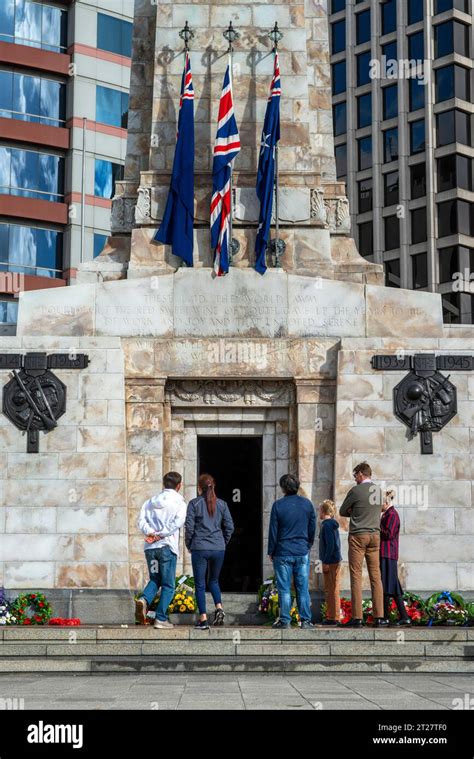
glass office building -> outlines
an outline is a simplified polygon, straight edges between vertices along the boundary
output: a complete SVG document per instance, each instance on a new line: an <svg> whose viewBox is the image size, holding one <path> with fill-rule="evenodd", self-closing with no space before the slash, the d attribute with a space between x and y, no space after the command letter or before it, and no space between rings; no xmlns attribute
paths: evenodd
<svg viewBox="0 0 474 759"><path fill-rule="evenodd" d="M0 334L14 333L17 315L18 283L25 289L65 286L74 282L77 266L99 254L105 245L110 229L111 202L117 181L122 178L126 146L134 0L117 0L112 4L107 0L0 0Z"/></svg>
<svg viewBox="0 0 474 759"><path fill-rule="evenodd" d="M442 293L444 320L449 323L472 323L474 319L474 282L473 87L473 47L472 0L328 0L333 91L333 120L338 178L345 180L351 209L352 229L361 254L369 260L384 264L387 285Z"/></svg>

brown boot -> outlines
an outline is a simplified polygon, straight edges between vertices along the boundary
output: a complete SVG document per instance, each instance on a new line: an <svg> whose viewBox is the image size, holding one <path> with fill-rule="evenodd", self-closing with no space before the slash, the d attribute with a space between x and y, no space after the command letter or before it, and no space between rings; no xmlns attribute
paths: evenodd
<svg viewBox="0 0 474 759"><path fill-rule="evenodd" d="M145 625L146 623L147 604L145 598L140 598L135 600L135 623L141 625Z"/></svg>

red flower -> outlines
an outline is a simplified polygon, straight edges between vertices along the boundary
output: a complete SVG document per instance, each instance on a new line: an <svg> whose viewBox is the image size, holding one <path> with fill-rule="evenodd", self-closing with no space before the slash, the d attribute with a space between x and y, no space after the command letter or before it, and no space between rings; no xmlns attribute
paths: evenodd
<svg viewBox="0 0 474 759"><path fill-rule="evenodd" d="M36 598L36 594L31 594L30 597L31 599L35 599Z"/></svg>
<svg viewBox="0 0 474 759"><path fill-rule="evenodd" d="M40 608L43 608L44 607L44 603L42 602L40 602L39 605Z"/></svg>
<svg viewBox="0 0 474 759"><path fill-rule="evenodd" d="M27 618L23 620L23 624L28 625L32 624L31 623L31 619Z"/></svg>

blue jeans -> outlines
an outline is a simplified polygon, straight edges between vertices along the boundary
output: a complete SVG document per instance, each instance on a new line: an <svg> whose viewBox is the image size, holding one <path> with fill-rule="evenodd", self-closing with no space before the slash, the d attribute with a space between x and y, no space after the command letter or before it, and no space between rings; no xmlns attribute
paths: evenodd
<svg viewBox="0 0 474 759"><path fill-rule="evenodd" d="M290 624L291 620L290 614L291 608L291 580L294 579L298 610L301 621L311 621L311 601L309 591L309 575L310 567L309 554L302 556L279 556L273 558L273 562L279 598L279 611L280 619L283 623Z"/></svg>
<svg viewBox="0 0 474 759"><path fill-rule="evenodd" d="M192 564L195 583L196 597L200 614L206 614L206 576L209 569L208 582L208 586L213 598L215 605L221 603L221 593L219 583L219 576L224 562L225 554L225 550L192 550Z"/></svg>
<svg viewBox="0 0 474 759"><path fill-rule="evenodd" d="M161 586L161 593L158 605L156 611L156 620L165 621L168 619L168 609L175 592L175 586L177 557L167 545L163 547L145 550L145 555L147 562L149 571L150 579L143 592L142 596L146 601L149 607L157 593Z"/></svg>

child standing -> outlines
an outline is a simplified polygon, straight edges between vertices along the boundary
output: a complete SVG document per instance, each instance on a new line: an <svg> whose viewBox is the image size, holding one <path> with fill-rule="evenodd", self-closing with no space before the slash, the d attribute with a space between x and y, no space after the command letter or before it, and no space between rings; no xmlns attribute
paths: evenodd
<svg viewBox="0 0 474 759"><path fill-rule="evenodd" d="M322 624L329 626L337 626L340 618L340 570L342 558L339 531L339 524L335 518L336 508L333 500L325 500L320 504L319 515L321 522L321 527L319 537L319 558L322 563L324 586L327 608L327 615Z"/></svg>
<svg viewBox="0 0 474 759"><path fill-rule="evenodd" d="M388 621L390 613L390 597L394 598L400 617L397 625L410 625L411 621L407 613L403 600L403 591L398 576L399 537L400 525L400 519L393 503L395 495L394 490L387 490L385 494L382 510L382 514L380 526L381 531L380 554L380 565L384 596L384 616Z"/></svg>

